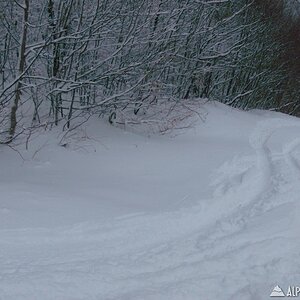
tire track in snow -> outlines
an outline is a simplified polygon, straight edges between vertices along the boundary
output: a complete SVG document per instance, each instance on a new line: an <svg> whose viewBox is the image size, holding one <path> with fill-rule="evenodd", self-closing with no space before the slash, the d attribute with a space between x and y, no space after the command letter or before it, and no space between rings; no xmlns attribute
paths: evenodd
<svg viewBox="0 0 300 300"><path fill-rule="evenodd" d="M277 159L279 155L273 153L268 146L268 142L276 130L293 127L300 127L299 121L294 121L274 118L272 119L259 122L253 131L249 138L249 144L255 152L256 159L255 168L256 170L253 176L259 184L257 184L255 190L247 198L245 208L250 209L250 207L264 198L263 196L274 189L274 184L272 180L272 177L276 176L277 171L274 165L273 159L276 155ZM300 181L300 170L299 165L291 153L296 147L300 145L300 139L296 138L286 145L282 145L282 155L289 168L289 171L297 175Z"/></svg>
<svg viewBox="0 0 300 300"><path fill-rule="evenodd" d="M295 138L292 141L282 145L282 154L276 154L269 148L268 143L273 134L280 129L295 127L300 127L299 121L296 122L279 119L273 119L258 123L249 138L249 143L255 152L255 165L254 172L250 178L249 184L253 187L255 182L255 188L250 194L245 194L243 188L236 190L235 198L239 198L242 203L238 205L232 210L227 210L227 216L222 218L203 235L198 240L196 246L206 258L211 259L215 256L220 265L225 256L233 262L240 259L240 253L245 249L246 256L244 257L245 261L251 261L251 266L265 265L270 262L269 270L273 269L274 274L278 272L277 268L282 269L283 265L286 270L290 267L292 277L295 271L297 264L292 264L291 261L297 262L297 256L295 256L295 242L299 234L295 232L295 236L289 232L286 234L280 231L282 225L293 220L288 220L292 216L288 213L294 209L294 202L297 197L293 197L299 192L300 172L300 165L293 155L293 151L300 145L300 138ZM292 176L294 179L294 184L290 186L293 190L288 192L286 200L293 201L288 204L277 203L279 197L284 199L284 193L280 195L276 188L276 182L273 180L276 175L285 175L287 180ZM257 252L255 244L262 242L269 248L267 258L262 255L259 259L258 253L252 258L251 253ZM274 210L283 213L284 219L281 220L281 216L279 213L279 222L267 216L268 211ZM256 221L264 219L263 226L259 226L259 234L253 236L253 232L251 230L255 229ZM240 185L247 184L247 179L244 175ZM223 200L233 201L225 194ZM202 261L198 255L195 260ZM275 262L281 262L282 266L275 264ZM265 272L263 266L260 272ZM267 201L269 205L264 206ZM289 257L289 259L282 259L285 257ZM291 246L288 249L286 245ZM258 263L257 259L262 261ZM243 295L246 296L245 290ZM252 247L253 251L249 251ZM259 278L258 273L256 278Z"/></svg>
<svg viewBox="0 0 300 300"><path fill-rule="evenodd" d="M36 284L45 283L50 277L50 282L54 287L64 289L69 286L70 295L67 299L75 299L82 291L75 283L86 286L84 291L89 299L96 299L102 296L102 299L131 299L138 291L143 292L159 287L160 291L166 288L171 292L182 287L185 281L195 280L195 285L199 283L199 277L209 277L208 282L215 279L217 285L222 279L218 277L230 270L234 273L231 278L236 280L241 275L239 267L235 267L231 262L239 262L250 261L253 252L264 244L266 251L272 248L276 235L270 239L254 240L247 236L243 241L239 241L236 234L244 223L239 220L250 218L249 212L256 205L260 205L263 195L273 188L272 177L276 171L273 160L273 154L268 146L268 142L274 132L278 129L286 127L300 126L298 122L285 122L281 119L274 119L258 123L249 139L249 143L255 152L255 167L250 177L243 179L242 184L249 185L246 195L244 189L238 190L233 200L231 195L215 199L206 216L206 208L198 211L186 210L181 213L167 213L156 215L129 216L129 218L120 219L106 227L98 224L93 228L86 227L68 230L60 236L50 232L39 245L24 245L28 252L32 253L32 246L40 260L34 265L30 259L25 267L19 266L12 275L3 273L3 279L14 288L15 283L27 276L25 282L32 288ZM284 147L283 156L290 170L300 177L298 166L292 152L300 143L300 139L295 139ZM39 254L40 249L48 248L47 238L51 244L58 239L53 248L52 256ZM70 244L65 251L60 250L63 238L67 239L66 244ZM34 231L33 242L39 237L43 236L43 232ZM8 266L8 273L19 264L13 261ZM260 266L266 262L266 258L262 255L258 261ZM206 232L200 242L197 231ZM195 246L195 241L200 246L205 246L202 252ZM11 233L7 232L7 243L11 241ZM24 232L24 240L28 239L28 232ZM273 264L271 256L266 263ZM285 251L283 246L279 247L284 255ZM215 220L220 222L214 227ZM249 255L249 246L253 249Z"/></svg>
<svg viewBox="0 0 300 300"><path fill-rule="evenodd" d="M219 214L218 218L214 225L207 227L206 232L200 236L196 246L202 250L215 246L217 240L226 243L228 239L233 239L237 233L241 232L248 220L252 218L256 215L264 213L264 205L269 209L265 202L270 202L276 193L274 183L272 179L276 176L278 171L276 169L273 160L274 157L284 159L291 173L300 181L300 165L291 153L300 145L300 138L297 138L282 146L282 154L280 155L273 153L268 146L268 142L276 130L294 127L300 127L299 121L286 120L277 118L258 122L252 133L249 137L249 144L255 152L255 168L248 172L253 172L253 175L241 182L240 187L237 191L219 197L217 205L220 204L220 199L226 200L226 206L223 215ZM205 239L209 241L204 245L204 249L201 245ZM272 207L277 204L271 203Z"/></svg>
<svg viewBox="0 0 300 300"><path fill-rule="evenodd" d="M272 176L276 175L276 170L273 165L273 157L278 156L271 152L271 151L267 144L271 137L277 130L295 127L300 127L299 121L286 120L274 118L274 119L267 120L259 122L255 129L249 138L249 142L251 146L256 152L256 166L258 170L261 170L262 180L261 184L258 190L258 196L269 189L273 185L272 180ZM300 138L294 138L291 142L282 145L282 156L288 167L289 172L294 174L300 181L300 167L297 161L293 156L292 153L300 144Z"/></svg>
<svg viewBox="0 0 300 300"><path fill-rule="evenodd" d="M296 148L300 146L300 138L297 138L283 147L283 152L284 158L286 162L289 167L293 172L296 178L296 180L300 181L300 167L299 163L294 157L292 154L292 153Z"/></svg>

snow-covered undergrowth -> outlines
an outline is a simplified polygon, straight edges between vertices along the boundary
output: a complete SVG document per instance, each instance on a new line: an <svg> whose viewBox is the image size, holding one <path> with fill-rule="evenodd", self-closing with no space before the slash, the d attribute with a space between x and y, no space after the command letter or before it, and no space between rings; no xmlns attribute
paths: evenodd
<svg viewBox="0 0 300 300"><path fill-rule="evenodd" d="M201 108L201 113L205 120L196 119L188 129L175 130L163 136L135 134L107 125L96 120L62 147L57 145L57 134L53 131L45 135L37 135L31 142L27 151L20 150L24 160L15 152L4 147L0 151L0 299L7 300L97 300L149 300L203 300L226 299L253 300L268 299L272 288L278 284L284 289L291 285L299 285L300 279L299 203L300 187L300 120L282 114L258 111L246 112L237 111L220 104L210 103Z"/></svg>

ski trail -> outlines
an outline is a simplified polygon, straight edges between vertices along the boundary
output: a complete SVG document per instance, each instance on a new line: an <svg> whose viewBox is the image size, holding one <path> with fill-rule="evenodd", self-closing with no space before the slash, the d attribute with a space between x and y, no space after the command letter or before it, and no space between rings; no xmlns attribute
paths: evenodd
<svg viewBox="0 0 300 300"><path fill-rule="evenodd" d="M291 153L300 145L300 139L296 138L289 143L283 145L281 154L273 153L269 148L268 143L273 134L279 129L294 127L300 127L297 121L286 120L274 118L269 120L260 121L256 126L249 137L249 143L255 153L255 163L253 168L249 168L248 171L243 171L243 177L238 188L232 192L217 197L227 202L221 213L216 214L215 224L208 226L205 233L199 236L197 246L203 250L202 242L204 238L208 238L209 242L204 245L205 248L209 247L209 243L214 244L216 239L226 238L230 238L242 230L249 219L266 211L271 209L277 205L281 205L281 203L275 204L272 195L276 195L276 185L273 179L281 172L275 164L274 160L275 158L279 161L283 159L288 167L288 173L293 173L296 180L300 180L300 168L299 164ZM220 206L220 200L215 204ZM212 209L217 209L214 205Z"/></svg>
<svg viewBox="0 0 300 300"><path fill-rule="evenodd" d="M243 179L236 190L223 195L219 195L218 198L221 199L226 200L226 205L222 209L222 215L218 214L215 226L211 226L208 230L210 237L220 231L224 234L228 234L234 227L240 228L244 222L243 218L260 199L263 194L272 188L272 183L271 178L274 171L272 163L272 154L267 144L274 130L274 125L278 125L278 122L272 121L263 121L258 123L249 138L249 144L255 152L255 161L253 167L243 172ZM217 201L216 205L220 205L220 201ZM240 212L244 212L243 216Z"/></svg>
<svg viewBox="0 0 300 300"><path fill-rule="evenodd" d="M264 202L271 202L272 208L277 208L275 183L272 179L281 165L274 161L274 154L267 144L276 130L287 127L299 127L299 123L280 119L272 119L258 123L249 138L249 142L255 154L253 167L243 169L235 182L239 185L236 190L229 190L222 195L206 201L206 203L172 212L155 214L129 214L106 223L84 224L57 230L12 230L0 231L0 290L2 299L30 299L31 289L35 290L35 299L67 300L80 299L133 299L155 300L180 299L265 299L258 294L252 295L250 291L262 284L259 280L286 268L295 274L298 267L291 258L284 258L289 249L291 242L290 238L277 231L279 226L276 219L285 208L284 215L291 208L287 206L271 212L272 216L267 220L263 214L271 207L264 207ZM300 168L292 153L300 144L299 138L283 146L282 156L276 154L277 161L285 161L289 171L300 181ZM261 286L260 295L264 295L266 286ZM241 268L250 269L249 274ZM54 292L45 295L45 290ZM270 224L270 219L276 220ZM260 220L262 224L255 224Z"/></svg>
<svg viewBox="0 0 300 300"><path fill-rule="evenodd" d="M298 121L286 120L274 118L274 119L267 120L259 122L252 133L249 138L249 143L254 150L256 155L256 175L259 179L260 184L257 186L256 193L256 197L253 198L254 203L258 198L262 198L263 194L270 192L274 188L272 178L276 176L277 171L274 164L274 158L276 157L280 159L280 155L273 153L268 146L268 142L274 133L279 129L294 127L300 127L299 123ZM289 171L291 171L297 175L299 179L300 171L299 166L297 162L294 158L291 153L296 147L300 145L300 139L296 138L286 145L282 145L282 153L281 157L283 157L289 167Z"/></svg>
<svg viewBox="0 0 300 300"><path fill-rule="evenodd" d="M294 242L300 235L292 228L298 228L295 220L298 219L297 214L300 210L297 203L299 192L300 166L292 153L300 144L300 137L282 145L282 152L275 154L269 147L268 143L276 130L295 127L300 127L299 122L279 119L272 119L259 122L249 137L249 143L255 153L255 164L253 169L249 168L246 174L252 172L251 176L245 176L245 170L239 189L228 195L224 194L223 200L233 201L232 197L241 203L232 209L225 209L227 215L222 217L204 233L198 237L196 246L207 259L217 259L220 263L225 256L230 257L233 262L245 249L249 250L256 242L271 248L267 251L273 254L269 256L270 261L264 258L263 264L270 264L268 268L280 268L281 262L290 275L298 274L296 261L299 254ZM286 182L287 190L281 194L277 187L276 176L279 176L279 180ZM254 239L249 228L257 228L261 230ZM243 186L249 186L254 189L248 194ZM290 178L294 178L294 184L290 183ZM244 260L252 259L251 255ZM291 228L285 232L284 228ZM280 262L277 266L274 261ZM264 225L260 228L262 220ZM201 261L200 256L196 260Z"/></svg>
<svg viewBox="0 0 300 300"><path fill-rule="evenodd" d="M273 175L272 170L272 158L277 156L271 152L267 145L269 140L276 130L285 128L300 127L299 123L297 121L277 119L275 118L270 120L261 121L253 132L249 139L249 143L256 152L257 162L257 168L262 169L263 171L263 180L262 184L266 191L270 184L270 177ZM300 144L300 138L295 138L290 142L282 145L282 155L290 171L295 175L298 180L300 180L300 168L299 164L295 158L293 157L292 153Z"/></svg>
<svg viewBox="0 0 300 300"><path fill-rule="evenodd" d="M300 138L297 138L288 144L283 147L283 152L284 158L286 162L289 167L293 172L295 176L296 180L300 181L300 166L298 161L293 157L292 153L296 148L300 146Z"/></svg>
<svg viewBox="0 0 300 300"><path fill-rule="evenodd" d="M264 124L259 124L252 134L249 139L249 143L255 151L256 155L256 164L257 174L260 179L258 187L257 186L256 196L258 196L270 187L270 180L272 173L272 155L269 148L268 149L267 143L273 133L273 129L269 127L269 123L262 123Z"/></svg>

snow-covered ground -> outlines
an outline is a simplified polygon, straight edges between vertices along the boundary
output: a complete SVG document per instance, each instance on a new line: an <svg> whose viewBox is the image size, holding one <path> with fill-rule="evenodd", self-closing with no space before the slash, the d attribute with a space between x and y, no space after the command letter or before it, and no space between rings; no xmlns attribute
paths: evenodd
<svg viewBox="0 0 300 300"><path fill-rule="evenodd" d="M64 147L57 145L57 131L37 136L30 142L28 151L20 150L24 160L16 152L4 147L0 148L0 300L172 300L253 300L268 299L272 289L278 284L285 292L289 285L300 285L300 165L300 120L277 113L259 111L243 112L210 102L200 109L206 121L197 118L188 129L175 130L165 135L152 135L136 134L116 128L95 120L85 130L81 129Z"/></svg>

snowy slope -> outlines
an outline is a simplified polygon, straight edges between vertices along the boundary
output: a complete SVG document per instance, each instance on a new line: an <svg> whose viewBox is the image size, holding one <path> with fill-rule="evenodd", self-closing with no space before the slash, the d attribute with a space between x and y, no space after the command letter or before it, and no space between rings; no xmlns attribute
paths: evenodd
<svg viewBox="0 0 300 300"><path fill-rule="evenodd" d="M57 146L56 132L33 139L28 151L22 151L23 161L16 152L4 148L0 150L0 270L0 299L60 300L165 299L184 300L242 299L253 300L268 299L272 290L277 284L285 290L290 285L299 285L300 277L299 205L300 185L300 120L282 114L258 111L242 112L211 102L200 109L205 115L205 123L197 118L190 129L175 131L167 135L149 137L124 131L95 121L85 131L86 138L79 134L65 147Z"/></svg>

